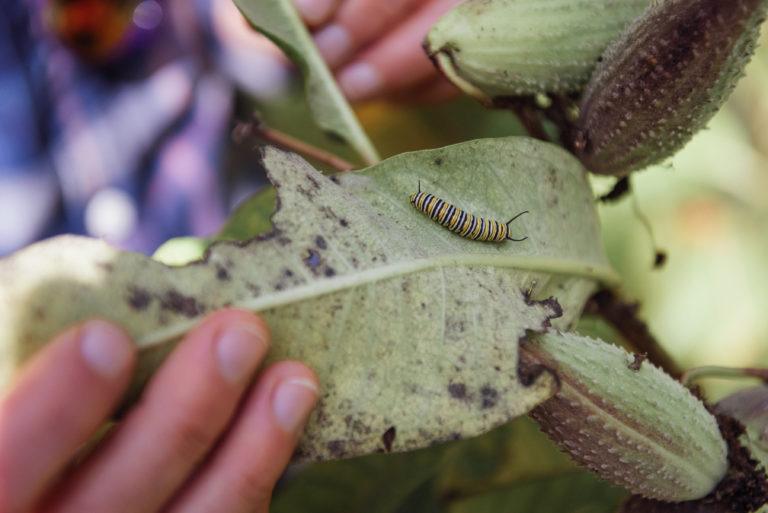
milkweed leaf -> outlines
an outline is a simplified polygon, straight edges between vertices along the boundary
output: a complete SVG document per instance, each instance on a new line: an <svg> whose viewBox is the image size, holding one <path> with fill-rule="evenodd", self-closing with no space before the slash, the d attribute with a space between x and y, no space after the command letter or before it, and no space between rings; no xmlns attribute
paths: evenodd
<svg viewBox="0 0 768 513"><path fill-rule="evenodd" d="M399 155L363 171L326 178L296 155L267 148L263 160L278 196L272 231L249 242L220 242L210 247L204 260L173 268L138 254L122 252L94 239L66 236L38 243L0 262L0 386L8 381L14 369L62 328L87 318L100 317L121 323L141 346L139 367L128 402L133 399L179 338L208 312L226 305L261 312L274 333L270 360L291 358L305 361L319 373L323 395L302 439L299 456L316 459L339 458L382 450L405 451L440 441L476 435L526 412L555 392L555 380L547 373L521 380L518 374L518 341L529 330L571 326L597 281L614 279L602 250L596 213L583 168L572 156L556 146L525 138L505 138L474 141L440 149ZM515 228L530 237L526 242L491 244L462 239L427 219L409 205L408 196L419 181L429 189L480 215L502 219L523 207L532 213L515 222Z"/></svg>

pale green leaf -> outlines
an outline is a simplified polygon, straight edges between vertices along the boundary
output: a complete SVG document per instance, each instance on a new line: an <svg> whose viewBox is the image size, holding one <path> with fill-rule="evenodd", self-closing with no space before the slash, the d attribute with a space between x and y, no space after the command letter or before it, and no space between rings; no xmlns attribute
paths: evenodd
<svg viewBox="0 0 768 513"><path fill-rule="evenodd" d="M301 443L301 455L313 458L345 457L383 449L388 435L392 450L409 450L440 440L476 435L525 412L554 393L554 380L545 373L528 386L518 381L518 341L529 330L540 330L551 324L563 329L574 322L597 281L614 279L602 251L597 218L583 168L571 155L556 146L524 138L473 141L441 149L400 155L361 172L327 178L295 155L267 148L264 162L279 197L273 232L247 243L219 243L209 248L204 261L172 269L141 255L118 251L101 242L79 237L62 237L36 244L0 262L0 384L7 383L13 369L63 327L95 315L122 323L141 346L139 373L133 384L134 396L173 346L173 342L212 309L232 305L262 313L275 337L270 359L294 358L308 362L319 374L324 394ZM514 223L515 234L528 234L526 242L482 243L459 238L413 209L407 199L419 180L423 188L439 194L480 215L504 219L524 208L531 212Z"/></svg>
<svg viewBox="0 0 768 513"><path fill-rule="evenodd" d="M355 114L339 89L331 73L318 51L298 13L290 0L234 0L236 5L252 25L282 49L286 54L300 69L304 77L306 98L316 123L333 138L343 140L355 149L367 164L379 161L379 155L361 126Z"/></svg>

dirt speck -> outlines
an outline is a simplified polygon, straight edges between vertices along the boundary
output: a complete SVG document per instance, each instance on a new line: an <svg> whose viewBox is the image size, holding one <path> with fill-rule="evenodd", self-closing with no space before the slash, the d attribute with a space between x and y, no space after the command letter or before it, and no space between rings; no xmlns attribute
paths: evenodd
<svg viewBox="0 0 768 513"><path fill-rule="evenodd" d="M391 452L393 443L396 437L396 426L391 426L383 433L382 437L382 441L384 445L386 452Z"/></svg>
<svg viewBox="0 0 768 513"><path fill-rule="evenodd" d="M308 249L308 254L303 260L306 266L313 270L314 270L321 264L321 259L319 253L312 249Z"/></svg>
<svg viewBox="0 0 768 513"><path fill-rule="evenodd" d="M128 302L132 309L141 311L146 309L150 303L152 299L152 297L148 291L142 288L138 287L131 287L128 292Z"/></svg>
<svg viewBox="0 0 768 513"><path fill-rule="evenodd" d="M634 356L633 361L628 364L628 368L633 371L637 372L641 369L643 362L647 361L647 357L646 353L640 354L635 353Z"/></svg>
<svg viewBox="0 0 768 513"><path fill-rule="evenodd" d="M206 309L193 297L184 295L172 288L160 297L160 305L163 310L168 310L182 315L186 317L195 317L201 314Z"/></svg>
<svg viewBox="0 0 768 513"><path fill-rule="evenodd" d="M216 278L220 281L228 281L232 278L229 272L224 266L218 265L216 267Z"/></svg>
<svg viewBox="0 0 768 513"><path fill-rule="evenodd" d="M480 390L481 398L481 409L488 409L493 407L498 403L499 394L497 390L488 385L484 385Z"/></svg>
<svg viewBox="0 0 768 513"><path fill-rule="evenodd" d="M449 383L448 387L448 391L451 396L455 399L463 400L467 398L467 391L465 383Z"/></svg>

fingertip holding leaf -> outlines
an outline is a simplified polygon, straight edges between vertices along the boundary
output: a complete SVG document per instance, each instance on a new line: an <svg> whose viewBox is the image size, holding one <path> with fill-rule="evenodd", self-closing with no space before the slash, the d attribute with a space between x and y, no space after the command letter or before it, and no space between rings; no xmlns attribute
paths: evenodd
<svg viewBox="0 0 768 513"><path fill-rule="evenodd" d="M299 457L315 459L341 458L387 449L402 451L445 440L476 435L529 410L555 392L555 380L547 372L524 384L518 379L518 341L527 331L572 325L597 282L615 279L603 252L596 212L584 170L575 158L558 147L523 137L474 141L445 148L399 155L361 172L325 177L296 155L267 148L263 161L279 197L271 231L249 242L221 242L209 247L204 259L181 267L169 267L141 255L121 252L97 240L67 236L44 241L0 261L0 384L6 384L15 368L61 329L86 318L102 317L122 324L140 345L140 363L128 402L136 396L180 336L210 311L225 306L244 308L264 315L274 335L270 360L299 359L317 371L323 395L300 444ZM503 218L523 207L532 213L519 221L530 238L523 243L490 245L465 240L436 225L413 209L407 199L419 182L480 215ZM384 444L384 435L394 428L397 435Z"/></svg>

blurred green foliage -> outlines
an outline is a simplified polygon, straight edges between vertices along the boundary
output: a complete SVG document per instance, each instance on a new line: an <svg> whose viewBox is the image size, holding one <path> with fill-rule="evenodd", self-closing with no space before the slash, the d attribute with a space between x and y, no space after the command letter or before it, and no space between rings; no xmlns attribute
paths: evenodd
<svg viewBox="0 0 768 513"><path fill-rule="evenodd" d="M303 512L308 513L422 513L439 512L462 513L549 513L553 512L608 513L614 511L625 496L624 492L579 469L540 432L534 422L527 418L521 418L478 438L445 444L409 453L373 455L349 460L314 464L293 471L277 491L271 511L275 513Z"/></svg>

